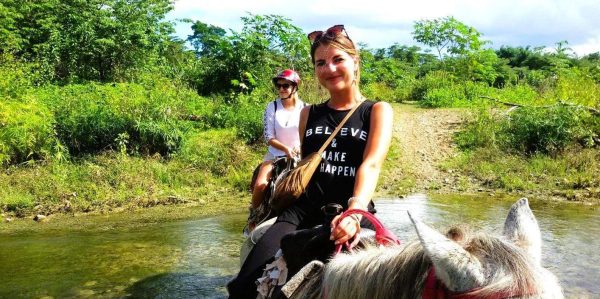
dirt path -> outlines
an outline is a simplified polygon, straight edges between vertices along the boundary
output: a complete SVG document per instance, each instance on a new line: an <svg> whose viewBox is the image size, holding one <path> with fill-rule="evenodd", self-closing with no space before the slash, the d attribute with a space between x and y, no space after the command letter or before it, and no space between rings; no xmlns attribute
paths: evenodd
<svg viewBox="0 0 600 299"><path fill-rule="evenodd" d="M387 166L383 176L383 187L394 193L418 192L433 189L450 189L456 185L457 175L450 170L443 171L440 167L440 163L457 154L454 142L452 141L453 135L460 127L463 121L463 112L455 109L421 109L411 105L393 105L394 111L394 122L393 141L388 161L391 165Z"/></svg>

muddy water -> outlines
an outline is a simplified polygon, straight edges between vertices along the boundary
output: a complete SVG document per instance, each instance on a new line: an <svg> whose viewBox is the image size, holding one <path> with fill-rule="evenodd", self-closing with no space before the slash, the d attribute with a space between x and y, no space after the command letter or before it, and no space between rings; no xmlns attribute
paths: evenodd
<svg viewBox="0 0 600 299"><path fill-rule="evenodd" d="M48 229L11 230L5 223L0 225L0 298L219 298L226 297L224 285L238 270L238 250L243 240L240 233L245 216L239 214L201 219L167 220L139 222L134 219L123 222L124 215L112 215L108 217L85 217ZM597 208L561 203L551 203L532 200L531 205L540 225L544 241L543 264L558 276L568 297L600 297L600 255L597 251L600 246L600 212ZM455 223L464 222L494 233L500 233L505 216L514 198L508 199L449 196L428 198L417 195L402 199L382 199L377 201L378 217L404 241L416 238L405 212L407 210L427 223L439 228Z"/></svg>

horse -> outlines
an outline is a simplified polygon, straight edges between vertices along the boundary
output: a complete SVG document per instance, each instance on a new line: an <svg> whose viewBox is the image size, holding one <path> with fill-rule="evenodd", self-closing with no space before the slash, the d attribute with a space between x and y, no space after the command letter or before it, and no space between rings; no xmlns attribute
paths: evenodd
<svg viewBox="0 0 600 299"><path fill-rule="evenodd" d="M522 198L512 205L505 222L502 236L494 236L483 233L473 233L464 225L455 226L449 229L445 235L431 228L408 213L419 239L405 245L381 246L371 246L352 252L338 254L326 264L314 261L305 266L283 286L282 293L289 298L326 298L330 299L345 298L515 298L563 298L563 294L557 278L541 265L541 235L539 227L526 198Z"/></svg>

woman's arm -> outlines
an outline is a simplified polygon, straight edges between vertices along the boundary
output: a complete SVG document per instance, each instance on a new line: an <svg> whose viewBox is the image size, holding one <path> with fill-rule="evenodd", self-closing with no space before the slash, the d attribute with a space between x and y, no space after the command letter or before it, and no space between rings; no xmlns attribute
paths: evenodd
<svg viewBox="0 0 600 299"><path fill-rule="evenodd" d="M349 201L349 209L359 209L366 210L375 190L381 169L391 143L393 122L393 111L390 105L385 102L378 102L372 107L369 135L363 157L363 161L357 170L354 187L353 195ZM360 227L355 218L348 217L336 226L332 232L331 239L336 241L336 244L343 243L349 240L359 231ZM338 216L332 222L332 228L336 221Z"/></svg>
<svg viewBox="0 0 600 299"><path fill-rule="evenodd" d="M373 106L369 136L363 156L363 161L357 171L353 194L353 198L349 204L349 209L366 209L374 193L382 166L388 152L391 143L393 122L393 111L390 105L385 102L378 102Z"/></svg>
<svg viewBox="0 0 600 299"><path fill-rule="evenodd" d="M303 138L305 133L307 121L311 105L308 105L303 108L300 113L299 126L299 132L300 144L304 143L303 142Z"/></svg>

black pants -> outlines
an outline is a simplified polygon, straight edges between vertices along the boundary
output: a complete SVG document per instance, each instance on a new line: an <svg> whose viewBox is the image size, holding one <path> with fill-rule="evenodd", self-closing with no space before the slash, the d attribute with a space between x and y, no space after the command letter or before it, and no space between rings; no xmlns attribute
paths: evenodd
<svg viewBox="0 0 600 299"><path fill-rule="evenodd" d="M236 277L226 285L231 299L240 298L256 298L257 294L256 280L262 275L266 264L272 261L274 255L281 246L281 242L285 235L295 232L298 229L313 227L323 222L323 215L319 207L310 203L308 200L300 200L293 205L282 212L279 216L276 223L271 226L250 252Z"/></svg>
<svg viewBox="0 0 600 299"><path fill-rule="evenodd" d="M279 216L277 222L272 225L249 253L237 276L227 284L227 289L231 298L256 298L257 294L256 280L262 275L266 264L273 261L273 257L280 247L283 252L288 268L288 279L290 278L309 262L316 259L324 262L331 256L335 247L333 241L329 240L330 232L329 219L322 213L320 209L306 201L299 201L298 203L287 209ZM372 228L371 223L363 221L363 227ZM314 227L321 224L322 226Z"/></svg>
<svg viewBox="0 0 600 299"><path fill-rule="evenodd" d="M281 239L286 235L296 230L297 226L293 224L285 222L275 222L267 231L250 252L247 258L242 266L238 275L231 281L227 284L227 288L230 298L234 299L241 298L256 298L257 294L257 286L255 282L261 275L264 270L264 266L273 259L273 257L280 247Z"/></svg>

